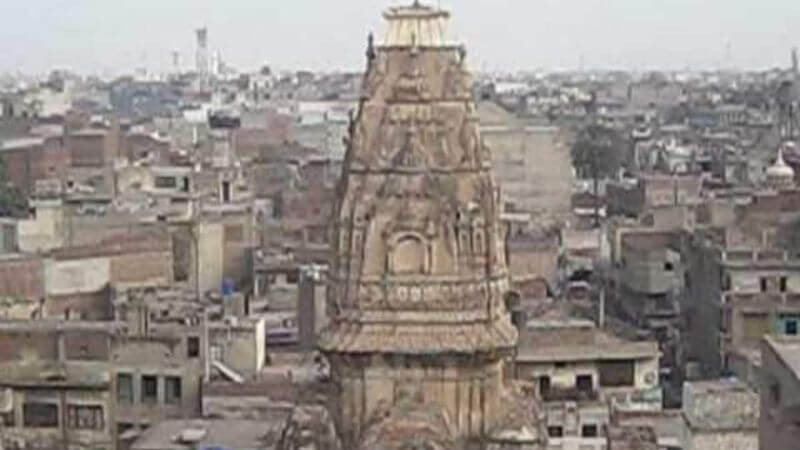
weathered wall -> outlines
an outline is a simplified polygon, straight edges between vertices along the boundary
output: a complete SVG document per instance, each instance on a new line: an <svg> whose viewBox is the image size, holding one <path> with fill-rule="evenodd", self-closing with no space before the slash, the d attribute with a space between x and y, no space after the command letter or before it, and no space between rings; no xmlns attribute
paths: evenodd
<svg viewBox="0 0 800 450"><path fill-rule="evenodd" d="M139 253L125 253L110 258L110 279L115 285L132 286L168 286L173 280L172 248L166 247L161 251L151 251Z"/></svg>
<svg viewBox="0 0 800 450"><path fill-rule="evenodd" d="M759 449L778 450L794 450L800 441L800 431L797 427L784 425L783 419L797 421L796 412L792 411L796 404L796 399L800 398L800 381L795 370L788 365L767 340L763 340L761 350L762 376L759 381L760 403L759 432ZM785 349L791 352L800 350L797 339L785 338L791 346L787 345L780 339L774 339L780 345L786 345Z"/></svg>
<svg viewBox="0 0 800 450"><path fill-rule="evenodd" d="M565 217L570 211L570 199L572 190L573 174L569 152L558 129L553 127L528 127L511 123L498 126L483 126L481 131L483 139L492 151L493 173L505 199L514 202L520 210L549 212L557 217Z"/></svg>
<svg viewBox="0 0 800 450"><path fill-rule="evenodd" d="M412 357L399 357L395 363L377 355L370 364L365 366L366 360L352 361L346 365L333 363L334 371L341 371L333 377L342 393L333 398L329 408L339 422L339 431L346 436L352 433L359 435L368 421L375 419L373 415L382 408L389 407L404 398L419 401L433 409L440 406L451 419L455 434L459 436L480 434L493 426L490 422L500 408L500 396L502 385L502 361L477 362L473 365L466 365L446 357L440 357L434 366Z"/></svg>
<svg viewBox="0 0 800 450"><path fill-rule="evenodd" d="M44 284L44 264L41 258L33 256L16 258L18 257L0 258L0 298L7 297L39 300L45 293Z"/></svg>
<svg viewBox="0 0 800 450"><path fill-rule="evenodd" d="M109 257L98 257L96 258L87 258L63 260L48 259L45 265L46 287L47 295L54 296L98 292L107 286L111 279L111 266Z"/></svg>
<svg viewBox="0 0 800 450"><path fill-rule="evenodd" d="M698 362L703 373L712 377L719 376L722 366L722 359L718 336L721 318L721 269L718 261L719 255L714 249L708 248L699 243L687 253L687 293L681 306L681 310L687 321L687 330L681 337L685 339L686 357Z"/></svg>
<svg viewBox="0 0 800 450"><path fill-rule="evenodd" d="M59 356L58 340L55 335L42 333L25 333L17 331L5 331L0 333L0 361L6 362L10 361L31 360L56 360Z"/></svg>
<svg viewBox="0 0 800 450"><path fill-rule="evenodd" d="M198 286L201 292L211 291L209 290L219 291L223 277L224 257L224 225L217 223L200 223L197 228L199 253L198 251L198 273L199 275Z"/></svg>
<svg viewBox="0 0 800 450"><path fill-rule="evenodd" d="M111 295L109 286L96 292L76 293L60 295L54 295L48 296L43 306L43 316L46 318L59 318L73 320L108 320L112 319L112 314Z"/></svg>
<svg viewBox="0 0 800 450"><path fill-rule="evenodd" d="M693 433L684 445L683 450L759 450L758 437L756 431L727 431L724 432ZM772 450L772 448L764 447L767 449Z"/></svg>
<svg viewBox="0 0 800 450"><path fill-rule="evenodd" d="M36 217L29 219L18 221L17 235L20 251L33 253L41 251L46 251L58 248L62 246L64 242L65 220L63 207L60 201L42 201L31 204L36 208Z"/></svg>

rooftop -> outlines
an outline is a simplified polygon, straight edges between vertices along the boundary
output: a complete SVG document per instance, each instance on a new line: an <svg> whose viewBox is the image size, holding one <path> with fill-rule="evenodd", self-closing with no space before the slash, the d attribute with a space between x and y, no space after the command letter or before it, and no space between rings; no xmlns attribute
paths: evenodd
<svg viewBox="0 0 800 450"><path fill-rule="evenodd" d="M279 437L283 422L271 423L260 420L242 420L226 419L224 420L170 420L158 422L144 432L131 446L131 450L187 450L197 448L209 448L271 449Z"/></svg>
<svg viewBox="0 0 800 450"><path fill-rule="evenodd" d="M598 329L584 321L570 320L569 322L557 321L529 322L519 335L517 361L526 362L578 361L593 360L637 359L655 358L660 355L657 342L648 341L635 342L623 340Z"/></svg>
<svg viewBox="0 0 800 450"><path fill-rule="evenodd" d="M684 419L692 429L710 431L739 430L743 429L754 430L758 428L759 406L759 397L747 385L735 378L690 382L684 383L683 392L683 411Z"/></svg>
<svg viewBox="0 0 800 450"><path fill-rule="evenodd" d="M101 321L66 321L58 319L41 319L39 320L0 320L0 331L16 331L25 332L38 331L42 332L51 331L107 331L111 332L121 330L125 327L125 324L119 322Z"/></svg>
<svg viewBox="0 0 800 450"><path fill-rule="evenodd" d="M54 388L102 389L108 387L111 381L108 366L102 362L74 362L40 361L22 362L17 361L0 365L0 385L4 386L27 387L33 387L40 388L44 386Z"/></svg>
<svg viewBox="0 0 800 450"><path fill-rule="evenodd" d="M0 151L16 150L23 149L43 145L45 139L38 137L25 137L21 138L18 138L6 140L0 142Z"/></svg>
<svg viewBox="0 0 800 450"><path fill-rule="evenodd" d="M800 378L800 338L780 337L766 335L765 338L766 343L771 347L776 355L781 359L788 369L792 371L796 378Z"/></svg>

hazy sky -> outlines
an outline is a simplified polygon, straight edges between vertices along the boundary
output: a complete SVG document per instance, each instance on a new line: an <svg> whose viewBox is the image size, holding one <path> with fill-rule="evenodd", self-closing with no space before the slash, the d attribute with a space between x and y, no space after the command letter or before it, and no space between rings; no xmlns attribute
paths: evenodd
<svg viewBox="0 0 800 450"><path fill-rule="evenodd" d="M362 69L367 31L374 30L382 36L380 13L387 5L403 3L393 0L0 0L0 71L38 72L57 67L87 72L127 69L144 65L153 71L168 68L171 50L180 50L184 66L194 60L193 28L208 25L210 48L219 50L225 60L242 69L253 69L265 62L279 68ZM584 67L646 68L717 68L724 64L746 69L789 64L789 48L800 45L800 0L441 0L441 4L452 11L454 35L467 44L473 68L513 70L543 68L577 68L583 54Z"/></svg>

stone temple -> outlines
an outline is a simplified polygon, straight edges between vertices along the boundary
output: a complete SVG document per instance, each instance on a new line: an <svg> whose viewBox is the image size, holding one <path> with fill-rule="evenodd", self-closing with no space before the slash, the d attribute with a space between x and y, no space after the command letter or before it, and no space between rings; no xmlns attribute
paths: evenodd
<svg viewBox="0 0 800 450"><path fill-rule="evenodd" d="M509 385L504 376L504 363L512 354L518 336L504 305L508 276L503 226L499 220L499 194L491 175L491 155L482 142L464 48L447 41L448 12L415 3L408 7L391 7L384 15L389 27L384 42L375 45L370 37L361 103L351 122L346 158L331 224L333 255L328 296L329 325L320 335L319 348L329 359L334 390L329 407L345 448L382 449L541 449L547 441L532 397Z"/></svg>

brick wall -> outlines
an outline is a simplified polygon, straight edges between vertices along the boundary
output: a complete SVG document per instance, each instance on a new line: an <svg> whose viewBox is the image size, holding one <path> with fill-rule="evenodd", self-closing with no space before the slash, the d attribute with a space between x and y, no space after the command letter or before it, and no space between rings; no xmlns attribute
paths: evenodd
<svg viewBox="0 0 800 450"><path fill-rule="evenodd" d="M44 305L44 316L48 318L65 318L69 315L70 319L95 320L112 320L111 299L108 287L97 292L89 293L79 293L64 295L55 295L48 297Z"/></svg>
<svg viewBox="0 0 800 450"><path fill-rule="evenodd" d="M64 332L64 347L65 357L67 360L90 361L104 361L109 359L110 347L109 336L106 331L79 330L81 331L68 331Z"/></svg>
<svg viewBox="0 0 800 450"><path fill-rule="evenodd" d="M44 269L43 260L37 257L27 258L0 259L0 297L14 297L37 300L44 296Z"/></svg>
<svg viewBox="0 0 800 450"><path fill-rule="evenodd" d="M16 150L7 150L0 154L6 167L6 173L9 181L14 185L20 188L26 193L34 186L30 176L30 152L34 151L35 147L27 147Z"/></svg>
<svg viewBox="0 0 800 450"><path fill-rule="evenodd" d="M66 141L72 167L100 167L104 165L106 152L105 143L105 136L101 133L88 135L78 135L68 136Z"/></svg>
<svg viewBox="0 0 800 450"><path fill-rule="evenodd" d="M147 284L166 285L172 282L173 278L172 252L170 246L161 251L151 251L147 252L122 254L111 258L111 279L112 283L130 284Z"/></svg>
<svg viewBox="0 0 800 450"><path fill-rule="evenodd" d="M56 334L34 333L29 333L14 331L8 331L6 332L0 332L0 361L13 361L23 359L31 359L54 360L58 359L58 344Z"/></svg>

